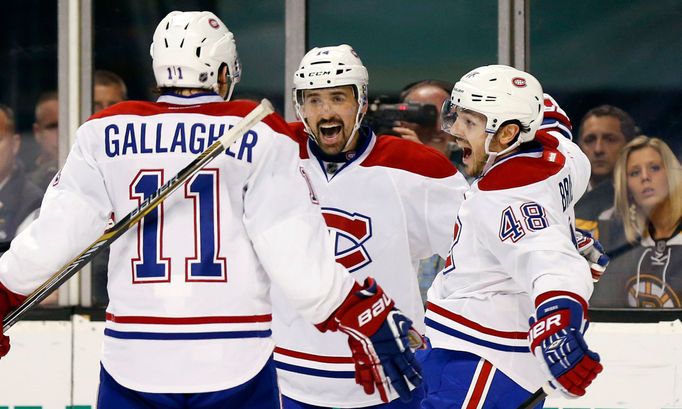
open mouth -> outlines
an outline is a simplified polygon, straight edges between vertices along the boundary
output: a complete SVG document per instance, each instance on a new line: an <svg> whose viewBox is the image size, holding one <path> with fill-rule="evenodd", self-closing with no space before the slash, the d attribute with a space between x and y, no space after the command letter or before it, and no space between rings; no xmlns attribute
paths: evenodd
<svg viewBox="0 0 682 409"><path fill-rule="evenodd" d="M471 155L472 153L472 149L469 147L464 146L460 146L462 151L462 159L464 160L468 159Z"/></svg>
<svg viewBox="0 0 682 409"><path fill-rule="evenodd" d="M342 129L342 125L334 124L326 124L328 125L323 125L319 126L320 134L325 138L331 138L335 137L340 133Z"/></svg>

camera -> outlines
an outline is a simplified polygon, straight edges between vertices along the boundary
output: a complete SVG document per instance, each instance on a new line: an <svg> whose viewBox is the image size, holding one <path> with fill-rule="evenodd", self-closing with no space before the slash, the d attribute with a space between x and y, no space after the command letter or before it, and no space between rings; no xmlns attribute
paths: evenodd
<svg viewBox="0 0 682 409"><path fill-rule="evenodd" d="M381 99L377 99L369 104L368 111L363 122L372 128L377 135L387 134L394 135L398 135L392 129L398 121L415 123L422 126L435 126L437 122L437 110L435 106L431 104L413 103L412 102L391 104L389 103L383 103Z"/></svg>

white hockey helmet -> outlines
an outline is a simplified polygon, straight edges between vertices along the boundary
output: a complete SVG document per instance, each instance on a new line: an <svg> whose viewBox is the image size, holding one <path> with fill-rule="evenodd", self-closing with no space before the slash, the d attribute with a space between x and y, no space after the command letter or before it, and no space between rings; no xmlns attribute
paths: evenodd
<svg viewBox="0 0 682 409"><path fill-rule="evenodd" d="M331 88L349 85L353 86L358 104L355 124L350 137L345 146L344 151L350 145L361 122L368 104L367 94L368 78L368 72L354 49L346 44L335 46L313 48L305 55L299 64L299 68L294 74L293 85L293 98L296 114L302 121L309 135L315 140L315 136L309 127L302 113L301 108L303 104L303 91L310 89Z"/></svg>
<svg viewBox="0 0 682 409"><path fill-rule="evenodd" d="M240 80L241 68L233 35L216 15L210 12L188 12L172 11L160 22L155 31L150 49L156 81L159 87L196 88L210 89L219 93L218 74L222 64L227 64L228 76L230 85L225 99L229 100L235 85Z"/></svg>
<svg viewBox="0 0 682 409"><path fill-rule="evenodd" d="M513 150L522 143L532 141L538 128L542 123L544 110L543 91L539 81L530 74L512 67L503 65L490 65L477 68L464 75L455 85L452 91L450 99L445 101L441 114L443 127L446 132L450 131L456 117L456 108L470 110L486 116L486 133L488 134L485 145L486 154L490 156L486 169L494 162L495 157ZM511 145L500 152L489 152L489 146L492 138L503 123L517 119L521 124L521 131L516 141Z"/></svg>

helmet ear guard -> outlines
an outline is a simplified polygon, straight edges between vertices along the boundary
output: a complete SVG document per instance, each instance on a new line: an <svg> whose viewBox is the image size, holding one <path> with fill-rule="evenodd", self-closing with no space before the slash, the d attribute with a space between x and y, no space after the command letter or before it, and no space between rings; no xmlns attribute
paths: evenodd
<svg viewBox="0 0 682 409"><path fill-rule="evenodd" d="M358 103L358 109L354 128L344 150L351 144L368 106L367 88L368 84L368 74L367 70L353 48L346 44L336 46L324 47L315 47L304 56L299 65L299 69L294 74L293 101L296 114L303 123L310 137L317 142L316 138L303 115L304 91L312 89L333 88L344 86L352 86Z"/></svg>
<svg viewBox="0 0 682 409"><path fill-rule="evenodd" d="M233 35L215 14L208 12L187 12L173 11L166 16L156 28L150 49L157 86L163 88L196 88L207 89L219 92L219 85L220 66L226 64L229 86L226 99L230 98L235 85L239 82L241 75L241 68Z"/></svg>

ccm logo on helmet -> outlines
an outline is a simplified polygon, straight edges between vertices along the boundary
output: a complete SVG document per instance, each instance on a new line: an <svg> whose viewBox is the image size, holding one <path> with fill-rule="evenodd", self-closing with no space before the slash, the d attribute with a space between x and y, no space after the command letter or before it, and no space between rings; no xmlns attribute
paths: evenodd
<svg viewBox="0 0 682 409"><path fill-rule="evenodd" d="M512 79L512 82L514 86L522 88L522 87L526 87L526 81L524 78L518 77L516 77Z"/></svg>
<svg viewBox="0 0 682 409"><path fill-rule="evenodd" d="M366 324L372 320L372 318L376 317L383 313L389 305L391 301L386 294L383 294L381 298L375 302L372 306L361 313L358 317L358 323L360 327Z"/></svg>
<svg viewBox="0 0 682 409"><path fill-rule="evenodd" d="M219 28L219 23L214 19L212 18L207 21L212 28L217 29Z"/></svg>
<svg viewBox="0 0 682 409"><path fill-rule="evenodd" d="M330 75L331 73L331 71L321 71L317 72L312 72L308 74L308 77L323 76Z"/></svg>

